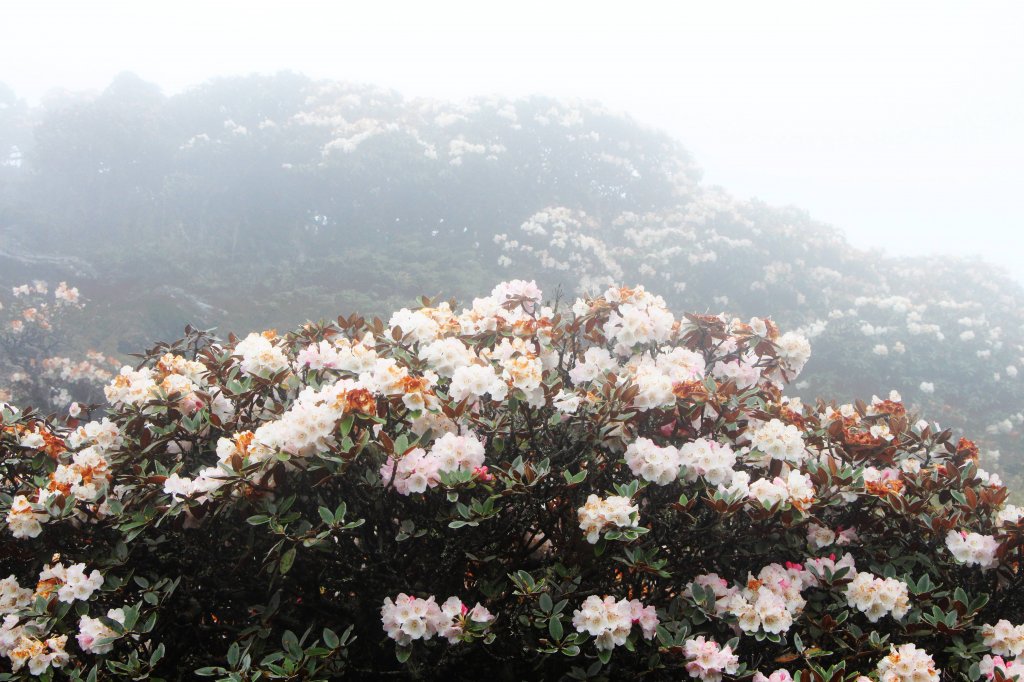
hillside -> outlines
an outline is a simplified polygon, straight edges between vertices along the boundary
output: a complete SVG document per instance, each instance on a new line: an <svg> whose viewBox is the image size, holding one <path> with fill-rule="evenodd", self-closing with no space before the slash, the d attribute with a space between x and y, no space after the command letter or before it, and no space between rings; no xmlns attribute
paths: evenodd
<svg viewBox="0 0 1024 682"><path fill-rule="evenodd" d="M185 324L243 332L351 312L383 313L406 304L423 291L463 300L505 278L536 278L548 292L596 291L609 283L640 283L665 295L673 309L770 316L812 338L813 355L796 388L806 400L825 394L841 400L896 390L944 426L987 432L981 451L1003 453L985 466L1019 477L1024 398L1023 289L985 262L950 258L894 259L852 248L839 230L816 222L803 211L733 198L723 189L702 185L699 169L678 141L595 104L536 98L517 100L486 98L459 104L411 98L369 86L317 81L293 74L213 80L171 97L128 73L97 94L55 94L34 108L0 87L0 283L4 290L32 279L69 280L91 301L88 314L69 332L68 347L93 347L112 353L136 352L158 338L178 338Z"/></svg>

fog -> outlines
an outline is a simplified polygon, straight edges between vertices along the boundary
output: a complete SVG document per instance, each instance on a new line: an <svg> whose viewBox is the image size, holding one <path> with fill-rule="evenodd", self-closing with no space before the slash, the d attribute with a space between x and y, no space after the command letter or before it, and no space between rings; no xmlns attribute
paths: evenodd
<svg viewBox="0 0 1024 682"><path fill-rule="evenodd" d="M53 88L102 90L118 72L133 71L171 95L214 76L294 70L317 78L373 83L412 96L454 99L491 94L518 96L537 94L594 100L672 134L693 153L707 180L736 195L798 206L843 230L855 246L906 255L928 253L979 254L1024 279L1024 241L1014 235L1024 227L1018 198L1024 172L1024 5L997 1L980 7L958 2L855 3L692 3L670 9L657 5L627 10L615 3L363 3L175 2L12 2L0 9L0 79L29 101L38 101Z"/></svg>
<svg viewBox="0 0 1024 682"><path fill-rule="evenodd" d="M1020 191L1024 183L1024 10L1019 4L901 3L739 3L630 8L601 3L438 4L24 2L0 10L0 398L65 411L72 401L102 402L113 372L153 343L181 338L186 325L240 335L351 315L405 320L423 295L470 303L504 280L533 280L550 300L600 294L617 285L643 285L673 311L769 318L814 348L804 370L786 389L809 403L821 395L848 402L898 392L910 406L976 438L984 463L1015 482L1024 481L1024 267Z"/></svg>

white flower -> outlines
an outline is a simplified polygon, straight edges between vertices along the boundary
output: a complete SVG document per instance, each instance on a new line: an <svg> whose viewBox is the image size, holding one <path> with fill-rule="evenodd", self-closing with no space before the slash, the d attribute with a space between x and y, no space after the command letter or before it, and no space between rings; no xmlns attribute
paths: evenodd
<svg viewBox="0 0 1024 682"><path fill-rule="evenodd" d="M946 545L958 563L970 565L977 565L984 569L994 568L998 563L996 552L1000 545L994 537L971 532L950 530L946 537Z"/></svg>
<svg viewBox="0 0 1024 682"><path fill-rule="evenodd" d="M241 360L239 366L242 372L247 374L268 377L288 368L288 359L281 348L272 340L273 336L270 332L263 334L252 332L245 339L237 343L234 349L234 355L240 356Z"/></svg>
<svg viewBox="0 0 1024 682"><path fill-rule="evenodd" d="M594 494L590 494L585 505L578 509L579 528L585 533L589 543L596 544L601 534L605 529L616 528L634 528L638 526L638 505L632 505L630 498L619 496L610 496L603 499Z"/></svg>
<svg viewBox="0 0 1024 682"><path fill-rule="evenodd" d="M489 365L476 364L457 368L453 374L449 390L452 398L458 401L481 398L485 395L489 395L492 400L497 401L504 400L507 394L508 386Z"/></svg>
<svg viewBox="0 0 1024 682"><path fill-rule="evenodd" d="M471 623L485 625L494 620L493 616L485 607L478 603L470 611L458 597L450 597L439 607L434 596L424 599L400 593L393 600L389 597L385 598L381 611L382 624L388 636L402 646L407 646L415 639L430 639L436 636L446 637L451 644L460 641L465 631L465 627Z"/></svg>
<svg viewBox="0 0 1024 682"><path fill-rule="evenodd" d="M667 485L676 479L680 471L681 462L679 450L671 446L660 447L648 438L639 438L628 446L625 455L625 460L633 474L660 485Z"/></svg>
<svg viewBox="0 0 1024 682"><path fill-rule="evenodd" d="M476 358L474 351L457 338L444 338L432 342L421 347L419 351L419 357L427 362L428 366L437 372L440 376L449 378L453 376L456 370L473 364Z"/></svg>
<svg viewBox="0 0 1024 682"><path fill-rule="evenodd" d="M81 615L79 623L79 632L76 638L79 645L86 653L103 654L110 652L113 648L113 641L103 644L98 643L104 639L116 639L118 636L115 630L106 625L99 618L92 618L87 615ZM123 625L125 621L125 615L123 609L110 609L107 613L107 617Z"/></svg>
<svg viewBox="0 0 1024 682"><path fill-rule="evenodd" d="M729 646L722 647L713 640L707 640L703 635L692 639L688 639L684 644L684 653L687 659L686 669L691 677L700 679L704 682L720 682L724 673L731 675L738 671L739 663L738 658Z"/></svg>
<svg viewBox="0 0 1024 682"><path fill-rule="evenodd" d="M936 669L932 657L922 649L918 649L912 642L898 646L891 645L889 654L878 663L877 670L880 682L939 682L939 673Z"/></svg>
<svg viewBox="0 0 1024 682"><path fill-rule="evenodd" d="M837 538L836 533L829 528L813 523L809 523L807 529L807 534L808 544L815 550L822 549L835 543Z"/></svg>
<svg viewBox="0 0 1024 682"><path fill-rule="evenodd" d="M752 449L765 454L770 458L797 464L803 461L806 457L806 449L801 431L794 425L785 423L778 419L771 419L770 421L762 423L751 430L749 434ZM760 463L755 458L752 463Z"/></svg>
<svg viewBox="0 0 1024 682"><path fill-rule="evenodd" d="M982 625L980 632L983 638L983 643L999 656L1008 656L1017 657L1024 654L1024 625L1014 625L1005 619L1001 619L995 625L989 624Z"/></svg>
<svg viewBox="0 0 1024 682"><path fill-rule="evenodd" d="M877 622L883 615L890 614L897 620L902 618L910 608L908 588L906 584L894 578L879 578L867 572L860 572L846 588L845 594L849 604L866 614L869 620L873 623Z"/></svg>
<svg viewBox="0 0 1024 682"><path fill-rule="evenodd" d="M11 507L6 518L7 525L13 536L18 539L35 538L42 532L42 522L48 518L47 514L35 510L25 495L17 495L12 500Z"/></svg>
<svg viewBox="0 0 1024 682"><path fill-rule="evenodd" d="M686 477L688 481L694 481L699 477L703 477L709 485L719 486L732 479L734 473L733 468L736 462L736 454L729 445L705 438L699 438L694 441L684 444L679 450L681 461L686 468Z"/></svg>
<svg viewBox="0 0 1024 682"><path fill-rule="evenodd" d="M85 564L79 563L67 567L63 572L62 578L64 583L58 590L59 600L66 603L71 603L77 600L86 601L103 585L103 578L98 570L94 570L89 574L85 574Z"/></svg>
<svg viewBox="0 0 1024 682"><path fill-rule="evenodd" d="M597 649L607 650L625 644L634 622L640 624L645 639L652 639L659 622L654 606L645 606L638 600L617 600L610 596L602 598L592 594L583 603L580 608L574 611L573 624L578 632L586 632L595 637Z"/></svg>

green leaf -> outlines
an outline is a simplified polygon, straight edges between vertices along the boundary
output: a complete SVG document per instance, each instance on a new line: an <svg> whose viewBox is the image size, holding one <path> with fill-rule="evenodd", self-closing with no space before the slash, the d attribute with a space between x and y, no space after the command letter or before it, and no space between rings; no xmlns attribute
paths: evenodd
<svg viewBox="0 0 1024 682"><path fill-rule="evenodd" d="M560 618L554 617L549 620L548 625L549 633L554 641L560 641L564 633L564 629Z"/></svg>
<svg viewBox="0 0 1024 682"><path fill-rule="evenodd" d="M149 659L149 665L151 668L156 666L156 665L163 657L165 653L165 648L163 643L160 643L152 653Z"/></svg>
<svg viewBox="0 0 1024 682"><path fill-rule="evenodd" d="M225 674L227 672L224 668L220 667L205 667L195 670L195 674L206 677L212 677L212 676Z"/></svg>
<svg viewBox="0 0 1024 682"><path fill-rule="evenodd" d="M282 636L282 646L291 658L298 660L302 658L302 650L299 644L298 639L294 632L290 630L286 630Z"/></svg>
<svg viewBox="0 0 1024 682"><path fill-rule="evenodd" d="M354 414L349 412L342 420L339 425L339 430L340 434L343 438L348 436L352 429L354 422Z"/></svg>
<svg viewBox="0 0 1024 682"><path fill-rule="evenodd" d="M281 575L287 574L293 566L296 556L296 548L292 547L281 556L279 571Z"/></svg>
<svg viewBox="0 0 1024 682"><path fill-rule="evenodd" d="M330 649L338 648L340 645L340 639L334 631L328 628L324 628L322 634L323 641Z"/></svg>
<svg viewBox="0 0 1024 682"><path fill-rule="evenodd" d="M227 655L227 662L232 668L236 667L240 658L240 648L238 642L233 642L229 648Z"/></svg>
<svg viewBox="0 0 1024 682"><path fill-rule="evenodd" d="M411 654L411 647L396 646L396 657L399 663L405 663L409 658Z"/></svg>

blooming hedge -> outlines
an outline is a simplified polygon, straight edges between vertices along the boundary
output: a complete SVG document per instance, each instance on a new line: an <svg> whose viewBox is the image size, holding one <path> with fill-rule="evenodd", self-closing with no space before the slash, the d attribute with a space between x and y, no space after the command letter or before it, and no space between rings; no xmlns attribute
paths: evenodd
<svg viewBox="0 0 1024 682"><path fill-rule="evenodd" d="M548 307L534 283L513 280L463 310L427 300L384 321L352 315L280 335L270 331L224 341L190 328L184 340L154 347L106 385L106 402L60 422L5 405L0 440L0 577L0 679L323 679L398 676L465 679L596 678L807 680L870 678L883 682L1013 677L1024 668L1024 599L1019 572L1024 530L1000 480L978 468L976 446L908 413L897 393L867 403L806 405L781 393L811 355L807 340L766 320L671 314L662 299L638 287Z"/></svg>

